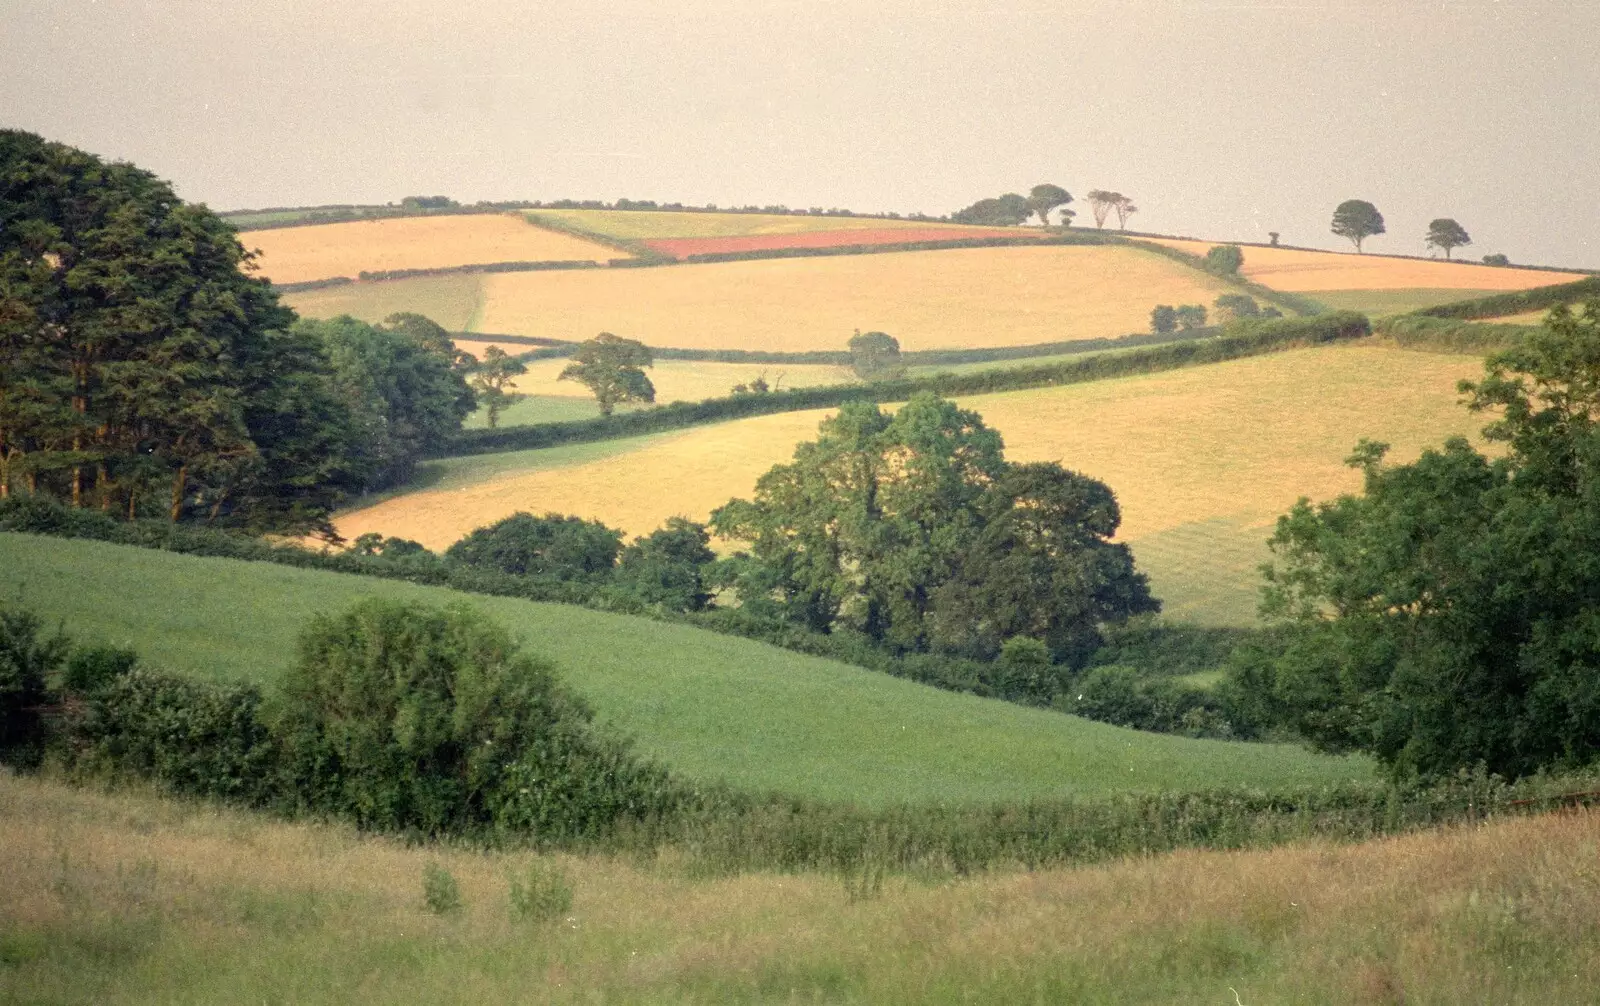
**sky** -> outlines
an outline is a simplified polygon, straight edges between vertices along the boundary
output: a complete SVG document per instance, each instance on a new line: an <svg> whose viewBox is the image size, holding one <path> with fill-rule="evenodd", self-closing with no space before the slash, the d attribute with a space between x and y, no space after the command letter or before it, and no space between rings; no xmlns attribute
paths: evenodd
<svg viewBox="0 0 1600 1006"><path fill-rule="evenodd" d="M1262 240L1277 230L1286 244L1349 249L1328 230L1333 208L1344 199L1367 199L1383 212L1389 233L1366 242L1367 251L1422 255L1428 222L1456 218L1475 241L1456 255L1504 254L1517 262L1600 269L1600 2L1226 2L1010 3L747 0L472 1L368 0L0 0L0 128L19 128L151 170L212 209L397 201L408 195L448 195L460 200L644 199L946 214L983 197L1054 181L1078 196L1079 224L1093 226L1083 194L1098 187L1127 193L1141 209L1131 227L1222 240Z"/></svg>

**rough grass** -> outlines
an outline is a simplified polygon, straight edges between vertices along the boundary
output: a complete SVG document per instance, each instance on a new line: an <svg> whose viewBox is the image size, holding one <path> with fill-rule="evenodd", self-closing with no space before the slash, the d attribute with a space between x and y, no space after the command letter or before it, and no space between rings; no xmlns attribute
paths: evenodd
<svg viewBox="0 0 1600 1006"><path fill-rule="evenodd" d="M483 305L483 274L452 274L378 282L358 283L322 289L282 294L281 300L304 317L324 319L347 314L368 322L380 322L393 313L412 312L429 317L449 331L471 330Z"/></svg>
<svg viewBox="0 0 1600 1006"><path fill-rule="evenodd" d="M1315 299L1331 310L1350 310L1362 312L1376 318L1408 313L1437 305L1478 298L1492 294L1497 291L1477 289L1432 288L1412 288L1406 289L1362 290L1334 290L1317 292Z"/></svg>
<svg viewBox="0 0 1600 1006"><path fill-rule="evenodd" d="M1289 292L1405 290L1423 288L1459 290L1509 291L1570 282L1579 277L1571 273L1509 267L1494 267L1469 262L1391 257L1373 253L1331 252L1253 246L1244 248L1243 276L1273 289ZM1163 244L1203 256L1215 243L1172 239L1151 239Z"/></svg>
<svg viewBox="0 0 1600 1006"><path fill-rule="evenodd" d="M342 276L354 278L362 271L435 268L514 261L604 260L621 254L603 245L533 226L518 214L473 214L391 218L250 231L241 238L248 247L261 250L260 273L278 283L293 283Z"/></svg>
<svg viewBox="0 0 1600 1006"><path fill-rule="evenodd" d="M1231 743L1134 732L1053 712L947 692L877 673L691 627L573 607L470 595L401 582L229 560L194 557L90 542L5 534L0 535L0 598L20 600L84 638L131 645L153 663L208 677L272 682L293 658L295 638L314 614L339 611L365 595L472 604L506 625L532 649L553 659L565 680L590 699L602 717L637 737L641 749L692 779L872 806L929 801L983 803L1040 797L1246 786L1269 789L1372 777L1368 760L1330 758L1289 746Z"/></svg>
<svg viewBox="0 0 1600 1006"><path fill-rule="evenodd" d="M880 882L815 873L692 878L666 858L651 865L604 858L415 847L326 825L290 824L132 793L108 794L0 775L0 1002L596 1003L853 1002L884 1003L1294 1003L1333 1006L1592 1003L1600 971L1600 812L1580 811L1445 829L1349 846L1314 843L1250 852L1182 852L1091 867L982 874L957 880L888 876ZM575 893L568 913L543 923L512 921L507 876L535 863L562 871ZM462 890L463 910L441 917L424 910L420 880L429 861L448 869Z"/></svg>
<svg viewBox="0 0 1600 1006"><path fill-rule="evenodd" d="M1457 405L1456 380L1481 375L1481 362L1470 358L1363 345L1300 350L1150 375L961 399L1002 433L1012 460L1055 460L1107 482L1117 492L1123 515L1122 534L1174 616L1210 624L1249 624L1254 620L1260 564L1274 520L1301 495L1322 499L1359 488L1359 475L1341 463L1362 436L1391 442L1400 461L1453 434L1473 434L1484 422ZM508 463L494 480L402 495L337 521L346 536L377 530L444 547L470 530L538 500L540 506L593 517L637 534L649 532L675 513L701 520L732 496L748 496L760 474L791 457L795 443L813 438L825 410L753 418L663 435L594 461L521 473Z"/></svg>
<svg viewBox="0 0 1600 1006"><path fill-rule="evenodd" d="M873 218L700 212L537 209L530 212L532 216L547 218L562 224L620 240L786 234L861 229L949 227L961 229L962 225ZM993 228L969 228L978 234Z"/></svg>
<svg viewBox="0 0 1600 1006"><path fill-rule="evenodd" d="M654 346L783 351L840 350L857 329L888 331L907 350L1008 346L1118 336L1147 329L1151 307L1159 303L1209 303L1231 288L1212 277L1146 251L1122 247L1027 247L972 249L686 265L657 268L496 274L483 277L485 304L477 329L579 341L606 330Z"/></svg>

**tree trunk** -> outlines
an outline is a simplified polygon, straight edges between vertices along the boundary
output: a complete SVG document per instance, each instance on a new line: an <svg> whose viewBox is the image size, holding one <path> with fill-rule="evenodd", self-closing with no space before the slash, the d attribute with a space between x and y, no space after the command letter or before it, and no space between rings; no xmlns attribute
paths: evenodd
<svg viewBox="0 0 1600 1006"><path fill-rule="evenodd" d="M96 482L96 491L99 498L102 511L109 513L111 508L111 490L106 464L102 462L97 465Z"/></svg>
<svg viewBox="0 0 1600 1006"><path fill-rule="evenodd" d="M127 518L130 522L136 519L136 491L130 488L128 495L128 511Z"/></svg>
<svg viewBox="0 0 1600 1006"><path fill-rule="evenodd" d="M174 476L169 516L170 523L176 523L181 517L183 505L183 499L186 488L187 470L187 464L182 464Z"/></svg>

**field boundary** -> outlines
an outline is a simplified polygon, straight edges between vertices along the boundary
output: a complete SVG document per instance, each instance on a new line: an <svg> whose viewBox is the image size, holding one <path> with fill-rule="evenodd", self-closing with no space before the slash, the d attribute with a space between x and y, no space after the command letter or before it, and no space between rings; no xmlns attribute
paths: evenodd
<svg viewBox="0 0 1600 1006"><path fill-rule="evenodd" d="M1415 316L1444 319L1465 320L1485 319L1520 314L1589 298L1600 298L1600 275L1590 275L1583 279L1568 283L1497 294L1420 309L1410 313Z"/></svg>

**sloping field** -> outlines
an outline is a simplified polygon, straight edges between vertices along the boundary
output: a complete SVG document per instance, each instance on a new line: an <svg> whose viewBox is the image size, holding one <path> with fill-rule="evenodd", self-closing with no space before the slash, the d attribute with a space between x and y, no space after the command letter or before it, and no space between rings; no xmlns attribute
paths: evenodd
<svg viewBox="0 0 1600 1006"><path fill-rule="evenodd" d="M655 388L657 402L694 401L729 395L733 387L763 377L769 384L789 388L852 383L856 378L847 367L833 365L761 364L674 360L660 360L645 371ZM517 379L517 390L531 394L592 399L592 391L578 382L557 380L559 373L570 361L563 359L529 361L527 374Z"/></svg>
<svg viewBox="0 0 1600 1006"><path fill-rule="evenodd" d="M922 242L963 240L978 237L1023 238L1029 235L1015 228L979 228L947 226L933 227L860 228L856 229L710 237L690 237L647 239L642 242L652 250L680 259L697 254L718 254L787 249L819 249L858 246L878 246Z"/></svg>
<svg viewBox="0 0 1600 1006"><path fill-rule="evenodd" d="M620 240L675 238L702 238L753 235L795 234L818 231L913 229L936 226L980 233L990 228L868 217L665 211L574 210L538 209L527 212L532 219L547 218L557 223Z"/></svg>
<svg viewBox="0 0 1600 1006"><path fill-rule="evenodd" d="M1327 498L1359 487L1359 475L1341 463L1361 436L1391 442L1395 459L1405 459L1455 433L1474 433L1484 422L1457 405L1456 380L1481 374L1481 363L1473 358L1363 346L1293 351L1203 367L1062 387L965 398L960 401L1002 432L1011 460L1056 460L1107 482L1117 492L1123 511L1122 539L1131 542L1172 615L1214 623L1247 624L1253 618L1258 575L1273 521L1299 497ZM336 524L346 537L379 530L443 548L472 529L519 510L575 512L642 535L677 513L699 519L734 495L748 495L761 472L790 458L795 443L812 438L825 410L754 418L633 441L638 447L584 463L520 475L508 456L492 478L457 478L450 487L410 493L342 517ZM465 458L426 463L446 470L481 461Z"/></svg>
<svg viewBox="0 0 1600 1006"><path fill-rule="evenodd" d="M904 350L1005 346L1118 336L1147 330L1151 308L1158 303L1210 303L1229 287L1221 281L1143 250L1112 247L1017 247L754 261L655 268L484 275L485 306L475 327L487 331L582 341L604 330L655 346L787 351L842 350L854 331L884 330L898 339Z"/></svg>
<svg viewBox="0 0 1600 1006"><path fill-rule="evenodd" d="M603 261L623 254L605 246L531 225L518 214L471 214L395 218L250 231L240 237L246 247L260 249L261 274L280 284L343 276L355 278L361 271L437 268L514 261Z"/></svg>
<svg viewBox="0 0 1600 1006"><path fill-rule="evenodd" d="M483 274L449 274L379 282L357 283L315 290L293 292L281 295L282 301L305 317L324 319L346 314L371 323L380 322L393 313L412 312L429 317L451 332L471 329L483 304Z"/></svg>
<svg viewBox="0 0 1600 1006"><path fill-rule="evenodd" d="M1570 273L1507 267L1496 267L1458 261L1426 260L1363 254L1251 246L1243 247L1244 262L1241 274L1267 287L1287 292L1402 290L1422 288L1501 292L1571 282L1580 276ZM1151 239L1155 242L1198 255L1204 255L1215 243L1172 239Z"/></svg>
<svg viewBox="0 0 1600 1006"><path fill-rule="evenodd" d="M838 876L788 872L705 878L618 857L528 854L402 843L336 826L283 822L204 805L87 788L0 774L0 924L5 997L27 1003L576 1003L754 1003L758 1002L1296 1004L1315 1006L1488 1003L1527 1006L1591 1003L1600 980L1600 876L1595 867L1600 814L1590 810L1454 827L1349 846L1315 842L1250 852L1182 852L1083 868L989 872L935 884L891 875L875 898L848 898ZM573 888L572 910L544 925L507 916L507 878L537 862L561 870ZM419 881L430 862L457 878L465 907L445 917L424 911Z"/></svg>
<svg viewBox="0 0 1600 1006"><path fill-rule="evenodd" d="M692 628L573 607L468 595L394 581L15 534L0 534L0 597L21 597L52 625L59 620L79 636L131 644L152 663L208 677L272 682L293 656L295 637L314 614L339 611L364 595L471 604L499 619L536 651L556 661L565 680L591 700L601 717L636 735L642 749L695 780L723 779L736 786L878 805L929 800L978 803L1059 794L1195 788L1224 785L1277 786L1371 777L1369 761L1319 756L1295 747L1206 741L1129 731L1052 712L945 692L880 674Z"/></svg>

